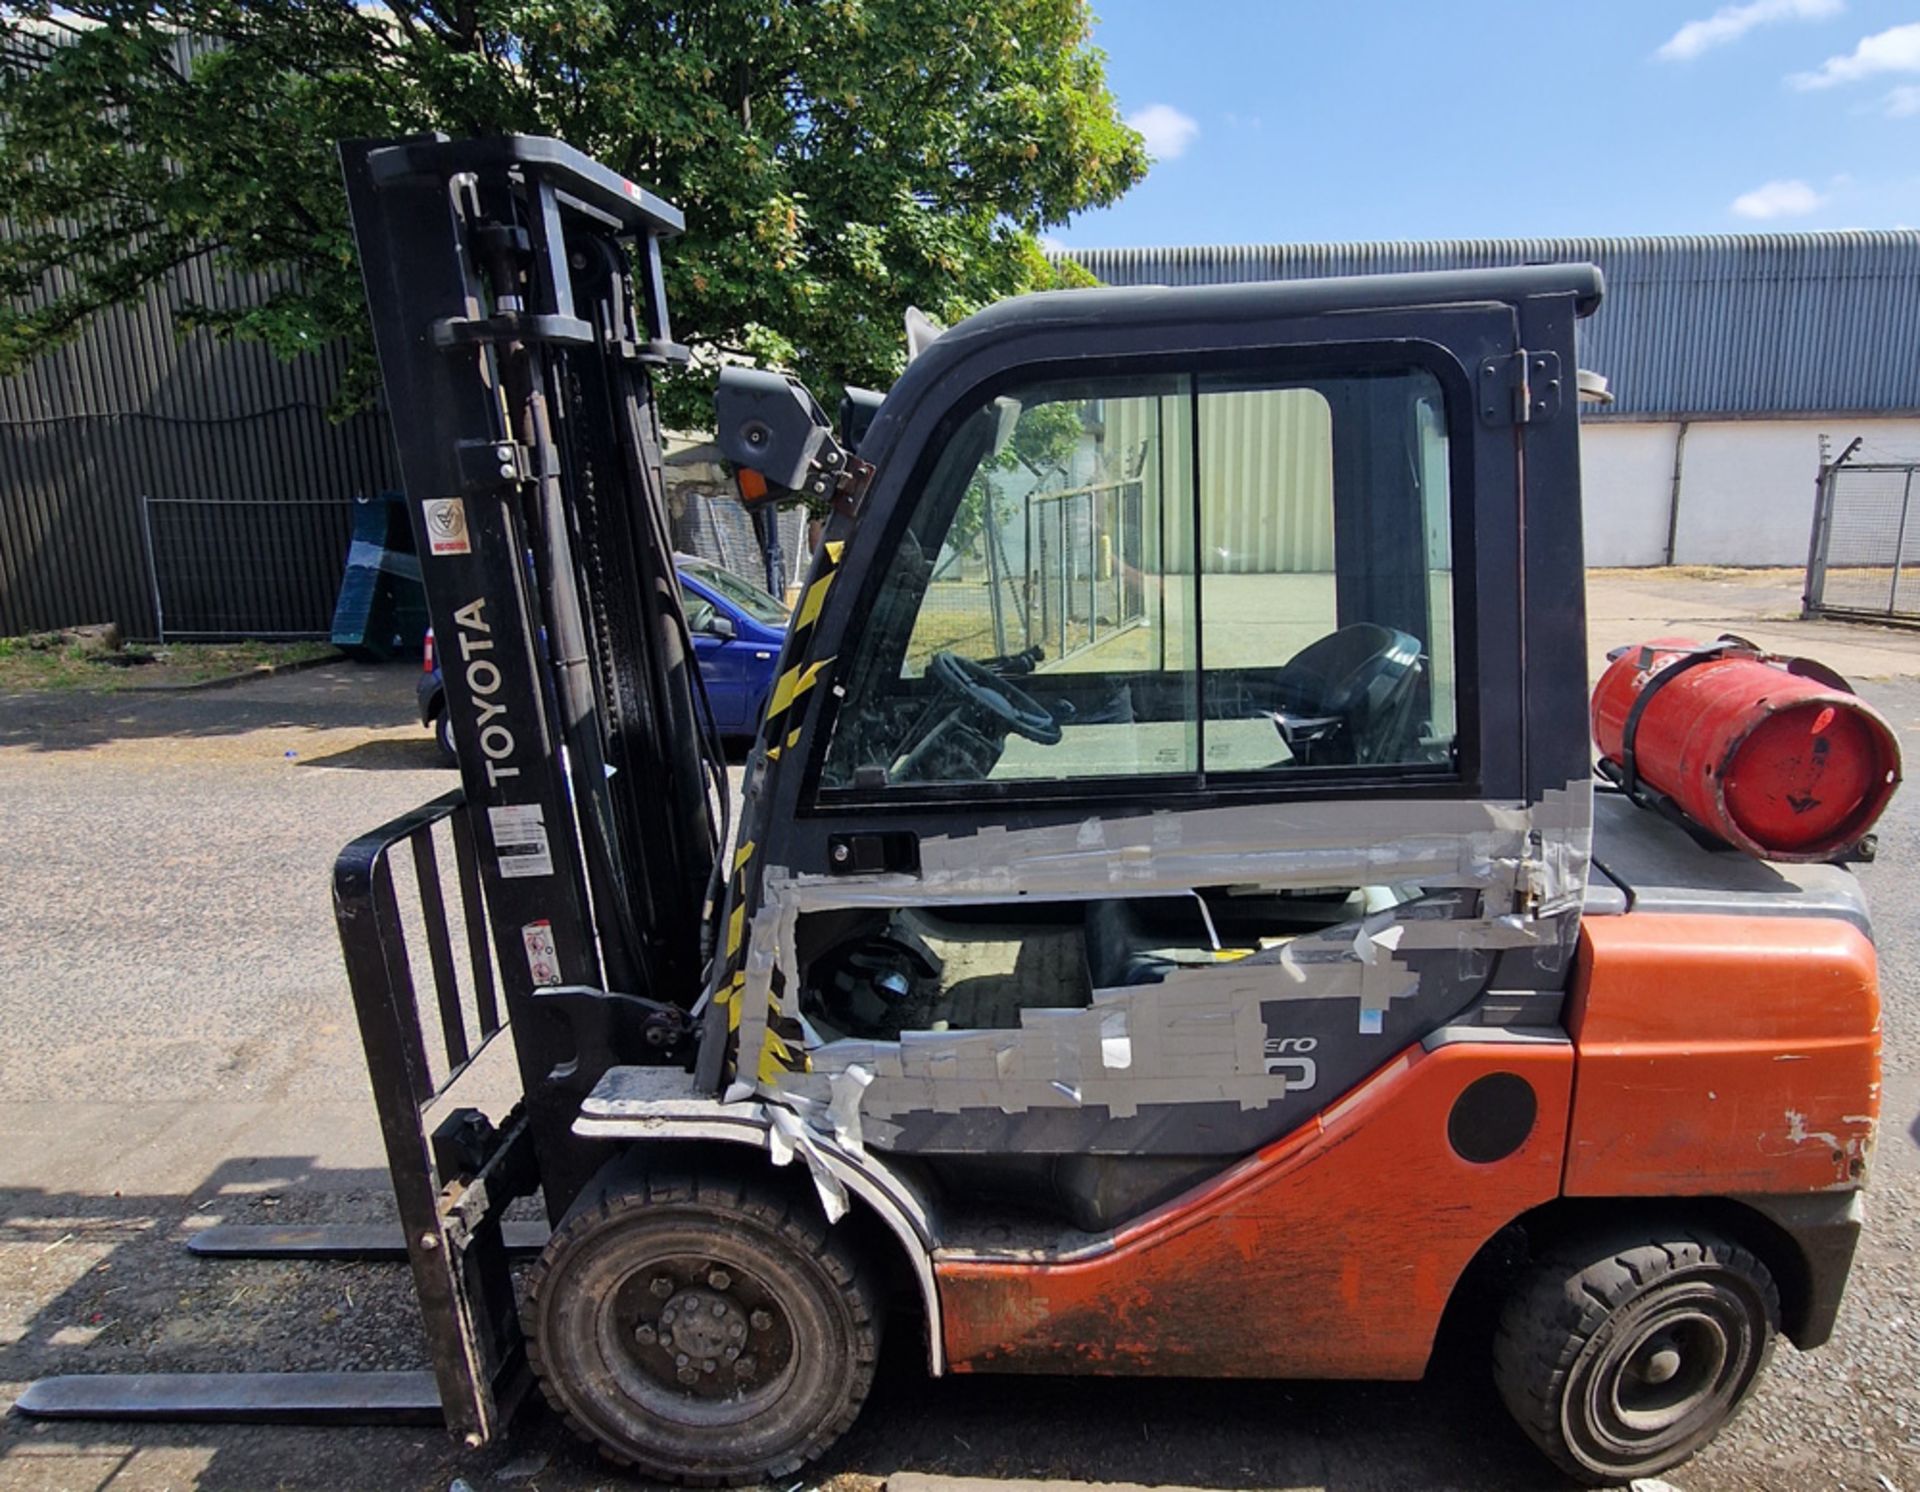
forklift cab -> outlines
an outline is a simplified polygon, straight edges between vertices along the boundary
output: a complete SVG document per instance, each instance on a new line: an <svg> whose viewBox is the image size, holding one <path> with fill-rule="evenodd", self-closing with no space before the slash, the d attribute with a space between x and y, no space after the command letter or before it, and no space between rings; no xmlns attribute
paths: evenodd
<svg viewBox="0 0 1920 1492"><path fill-rule="evenodd" d="M933 340L889 394L846 469L871 467L858 502L841 501L810 579L750 775L729 913L733 936L706 1014L699 1071L717 1094L799 1104L971 1205L991 1197L1083 1231L1112 1228L1293 1130L1398 1055L1462 1020L1549 1022L1568 975L1585 881L1590 818L1576 420L1561 392L1576 320L1600 300L1597 270L1559 267L1189 289L1102 289L1027 297L992 308ZM791 452L751 441L765 402L732 399L722 382L721 443L786 475Z"/></svg>

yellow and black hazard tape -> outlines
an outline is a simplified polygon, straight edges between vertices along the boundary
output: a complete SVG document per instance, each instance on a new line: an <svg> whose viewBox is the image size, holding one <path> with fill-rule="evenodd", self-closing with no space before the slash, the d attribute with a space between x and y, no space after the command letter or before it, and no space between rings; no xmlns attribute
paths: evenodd
<svg viewBox="0 0 1920 1492"><path fill-rule="evenodd" d="M823 606L844 554L844 540L825 543L818 573L810 582L791 625L785 655L793 661L776 683L763 730L770 762L798 743L798 711L831 659L809 660L808 656ZM724 972L715 989L714 1002L726 1010L731 1041L730 1065L738 1072L737 1039L746 984L746 929L749 895L748 866L758 846L750 840L739 847L734 856L727 894L728 917ZM780 1011L783 978L776 968L769 991L766 1027L756 1072L759 1082L774 1083L780 1074L811 1070L800 1024Z"/></svg>
<svg viewBox="0 0 1920 1492"><path fill-rule="evenodd" d="M783 973L775 969L769 991L767 1021L757 1072L758 1082L772 1087L782 1075L811 1072L811 1061L804 1044L804 1035L798 1022L780 1011L780 999L784 986Z"/></svg>
<svg viewBox="0 0 1920 1492"><path fill-rule="evenodd" d="M828 593L840 567L846 544L838 540L825 543L818 574L812 579L792 622L785 654L793 663L782 672L770 699L763 732L768 760L778 760L783 751L798 744L798 717L802 702L832 659L809 659L814 634Z"/></svg>
<svg viewBox="0 0 1920 1492"><path fill-rule="evenodd" d="M714 996L715 1003L727 1010L729 1033L737 1031L741 1013L739 996L745 985L745 938L747 867L757 847L752 840L739 845L734 856L727 894L728 918L724 971Z"/></svg>

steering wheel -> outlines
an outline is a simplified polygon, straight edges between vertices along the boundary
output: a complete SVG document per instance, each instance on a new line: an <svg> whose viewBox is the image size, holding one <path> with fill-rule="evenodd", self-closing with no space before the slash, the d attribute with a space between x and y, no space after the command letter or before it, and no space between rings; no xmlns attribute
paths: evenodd
<svg viewBox="0 0 1920 1492"><path fill-rule="evenodd" d="M929 661L926 674L942 687L984 710L1010 730L1041 745L1057 745L1062 738L1062 729L1054 714L1016 686L975 661L949 651L936 652Z"/></svg>

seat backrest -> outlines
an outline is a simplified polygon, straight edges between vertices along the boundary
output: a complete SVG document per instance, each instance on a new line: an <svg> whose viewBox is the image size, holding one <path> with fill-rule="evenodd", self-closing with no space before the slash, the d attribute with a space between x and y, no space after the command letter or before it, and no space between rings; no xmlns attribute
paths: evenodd
<svg viewBox="0 0 1920 1492"><path fill-rule="evenodd" d="M1315 641L1295 655L1281 672L1280 681L1292 697L1312 701L1320 712L1339 717L1356 761L1368 762L1400 749L1408 725L1420 663L1420 642L1408 633L1371 623L1353 623Z"/></svg>

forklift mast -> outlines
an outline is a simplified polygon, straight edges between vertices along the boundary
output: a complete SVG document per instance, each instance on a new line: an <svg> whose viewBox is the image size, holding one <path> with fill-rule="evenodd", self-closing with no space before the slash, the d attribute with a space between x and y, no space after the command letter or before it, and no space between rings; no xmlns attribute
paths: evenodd
<svg viewBox="0 0 1920 1492"><path fill-rule="evenodd" d="M726 786L675 577L650 372L688 356L670 337L659 242L684 226L679 211L566 145L515 136L455 143L436 137L342 147L347 188L432 623L443 653L449 718L548 1211L557 1218L585 1179L562 1136L606 1060L672 1049L702 978L705 904L722 830ZM568 1021L602 1034L582 1042Z"/></svg>

